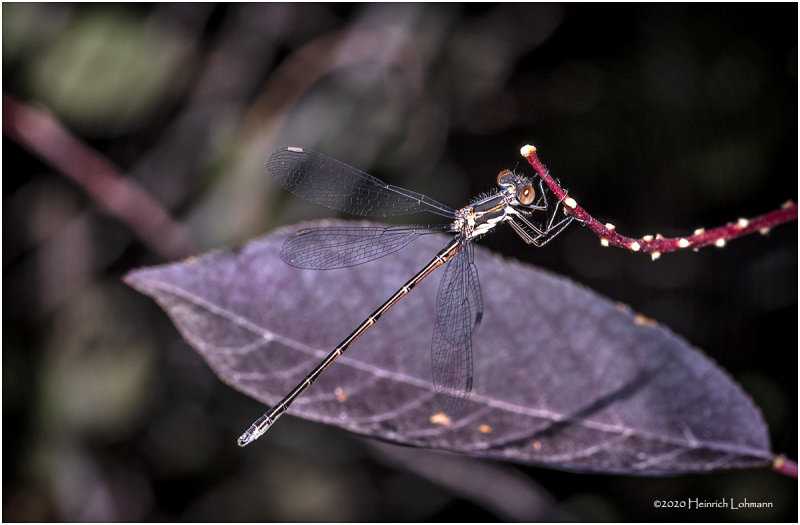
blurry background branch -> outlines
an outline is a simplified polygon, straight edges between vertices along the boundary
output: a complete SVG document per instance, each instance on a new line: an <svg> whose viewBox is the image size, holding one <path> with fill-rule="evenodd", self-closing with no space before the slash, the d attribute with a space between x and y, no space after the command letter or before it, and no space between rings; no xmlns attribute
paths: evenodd
<svg viewBox="0 0 800 525"><path fill-rule="evenodd" d="M3 132L46 161L83 188L102 208L122 222L155 252L167 260L186 257L194 251L185 231L156 200L151 197L137 184L129 180L97 152L73 136L48 114L20 103L3 92Z"/></svg>

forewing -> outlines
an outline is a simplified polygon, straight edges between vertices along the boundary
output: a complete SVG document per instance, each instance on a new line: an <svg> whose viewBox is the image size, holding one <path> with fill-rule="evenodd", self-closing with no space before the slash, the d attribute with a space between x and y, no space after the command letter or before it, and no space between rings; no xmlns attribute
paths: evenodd
<svg viewBox="0 0 800 525"><path fill-rule="evenodd" d="M389 185L377 178L348 165L314 151L295 147L277 149L267 158L266 167L271 176L284 188L295 195L318 205L334 210L362 217L385 217L409 214L419 212L428 212L450 218L456 214L454 210L424 195L395 186Z"/></svg>

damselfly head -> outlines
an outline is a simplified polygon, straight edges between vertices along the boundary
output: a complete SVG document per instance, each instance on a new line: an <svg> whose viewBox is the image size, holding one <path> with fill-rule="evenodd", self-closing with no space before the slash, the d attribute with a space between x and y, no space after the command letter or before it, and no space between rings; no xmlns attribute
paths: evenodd
<svg viewBox="0 0 800 525"><path fill-rule="evenodd" d="M515 174L509 170L504 170L499 173L497 179L497 183L508 193L508 197L514 196L519 203L524 206L530 206L534 202L536 195L534 188L529 179Z"/></svg>

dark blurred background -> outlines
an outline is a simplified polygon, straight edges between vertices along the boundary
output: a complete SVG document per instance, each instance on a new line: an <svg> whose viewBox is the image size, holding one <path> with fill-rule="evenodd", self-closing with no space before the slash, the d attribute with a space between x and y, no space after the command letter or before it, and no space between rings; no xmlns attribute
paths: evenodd
<svg viewBox="0 0 800 525"><path fill-rule="evenodd" d="M136 4L2 4L3 92L52 116L168 209L189 240L171 253L160 251L37 154L3 133L3 519L7 521L386 521L470 521L564 519L599 521L797 521L797 482L766 469L660 478L575 473L396 449L386 450L332 427L286 417L268 436L246 450L236 447L235 438L264 408L219 381L154 303L120 282L127 270L238 243L285 224L331 215L290 196L270 182L262 167L267 153L282 145L307 146L455 207L491 187L503 167L530 172L518 149L534 143L543 161L588 211L628 235L682 235L771 211L798 194L797 4L634 5L420 4ZM499 252L556 271L669 326L729 371L763 410L775 451L797 458L797 226L792 223L715 248L665 255L659 260L602 246L592 233L575 225L542 251L525 246L509 231L488 236L482 243ZM653 501L689 498L773 501L773 509L673 511L653 508ZM504 504L489 496L496 487L519 497Z"/></svg>

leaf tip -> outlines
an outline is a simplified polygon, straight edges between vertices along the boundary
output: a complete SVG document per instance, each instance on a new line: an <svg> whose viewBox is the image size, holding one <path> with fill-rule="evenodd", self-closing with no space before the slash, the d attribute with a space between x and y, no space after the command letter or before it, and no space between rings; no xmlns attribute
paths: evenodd
<svg viewBox="0 0 800 525"><path fill-rule="evenodd" d="M138 270L133 270L129 271L121 277L121 280L127 285L133 288L137 288L137 284L139 283L139 278L140 270L136 269Z"/></svg>

